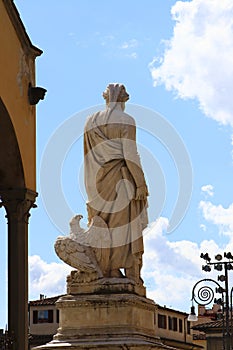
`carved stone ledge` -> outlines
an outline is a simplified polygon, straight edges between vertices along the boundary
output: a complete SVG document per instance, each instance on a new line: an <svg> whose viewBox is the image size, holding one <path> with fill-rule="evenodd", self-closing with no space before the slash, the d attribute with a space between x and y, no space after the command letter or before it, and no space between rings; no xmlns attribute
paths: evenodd
<svg viewBox="0 0 233 350"><path fill-rule="evenodd" d="M136 294L142 296L146 296L146 289L141 282L141 284L136 284L134 281L127 278L107 278L95 279L84 282L81 282L78 276L81 274L77 271L72 271L70 275L67 278L67 294L75 295L82 294L89 294L93 293L98 294L124 293L131 293Z"/></svg>
<svg viewBox="0 0 233 350"><path fill-rule="evenodd" d="M143 297L138 296L133 294L104 294L100 295L90 294L86 295L66 295L58 299L56 304L57 308L61 309L66 308L73 308L88 307L92 308L97 306L101 308L110 307L135 306L145 310L149 310L154 312L155 308L155 304L153 300Z"/></svg>
<svg viewBox="0 0 233 350"><path fill-rule="evenodd" d="M156 341L152 339L149 341L145 341L139 340L135 341L135 339L127 338L122 338L115 342L108 339L103 342L98 341L94 342L87 342L83 343L78 341L72 342L73 341L65 342L53 341L45 345L33 348L33 350L153 350L157 349L164 350L177 350L177 348L170 347L163 344L158 340Z"/></svg>

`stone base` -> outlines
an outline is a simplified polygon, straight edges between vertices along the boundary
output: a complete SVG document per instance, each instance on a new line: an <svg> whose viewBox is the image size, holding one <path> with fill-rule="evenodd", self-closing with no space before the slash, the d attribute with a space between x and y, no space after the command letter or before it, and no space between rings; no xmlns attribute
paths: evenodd
<svg viewBox="0 0 233 350"><path fill-rule="evenodd" d="M80 294L94 294L127 293L131 293L136 294L142 296L146 296L146 289L141 282L141 284L136 284L134 281L127 278L103 278L91 281L84 282L80 280L80 273L77 271L72 271L70 275L67 278L67 294L75 295Z"/></svg>
<svg viewBox="0 0 233 350"><path fill-rule="evenodd" d="M85 286L83 286L77 290L81 294L69 294L60 298L55 305L59 308L60 320L58 331L51 342L45 345L34 348L34 350L69 350L90 350L94 349L103 350L118 350L122 349L129 350L173 349L162 344L159 337L155 335L155 310L156 306L153 301L145 297L131 292L136 286L129 282L119 283L118 279L109 281L99 281L99 285L95 284L95 293L89 293ZM139 292L144 294L144 290L140 288ZM144 288L142 285L137 287Z"/></svg>
<svg viewBox="0 0 233 350"><path fill-rule="evenodd" d="M94 341L84 343L80 342L59 342L53 341L43 346L33 348L33 350L152 350L156 349L171 350L178 350L175 348L164 345L159 341L152 340L151 342L134 339L127 338L123 338L119 340L106 340L103 342Z"/></svg>

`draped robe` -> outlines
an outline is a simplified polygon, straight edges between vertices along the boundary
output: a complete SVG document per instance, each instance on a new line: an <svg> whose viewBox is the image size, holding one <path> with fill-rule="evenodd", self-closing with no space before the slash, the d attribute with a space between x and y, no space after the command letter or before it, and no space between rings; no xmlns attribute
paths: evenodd
<svg viewBox="0 0 233 350"><path fill-rule="evenodd" d="M132 254L143 254L143 246L142 231L147 225L147 200L135 200L135 196L137 187L146 186L145 180L136 146L136 129L134 119L119 108L114 109L98 112L89 117L85 125L84 138L84 171L85 185L88 197L87 206L89 225L93 216L100 216L105 222L109 229L111 237L111 245L110 268L114 269L130 267Z"/></svg>

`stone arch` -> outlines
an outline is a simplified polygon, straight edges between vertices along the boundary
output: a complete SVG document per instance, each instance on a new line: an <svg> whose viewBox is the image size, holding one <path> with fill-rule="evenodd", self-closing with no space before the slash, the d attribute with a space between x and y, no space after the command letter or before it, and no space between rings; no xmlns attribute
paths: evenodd
<svg viewBox="0 0 233 350"><path fill-rule="evenodd" d="M5 190L11 188L25 188L25 183L24 174L21 156L14 128L7 110L1 98L0 99L0 196L2 188Z"/></svg>

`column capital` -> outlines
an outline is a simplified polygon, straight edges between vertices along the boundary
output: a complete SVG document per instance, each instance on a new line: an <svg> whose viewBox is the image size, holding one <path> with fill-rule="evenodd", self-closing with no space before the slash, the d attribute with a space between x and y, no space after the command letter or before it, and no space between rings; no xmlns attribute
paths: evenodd
<svg viewBox="0 0 233 350"><path fill-rule="evenodd" d="M30 189L24 188L8 188L8 189L0 187L0 207L4 206L7 214L8 221L9 223L9 219L19 221L25 221L26 224L30 216L29 212L31 208L35 208L36 206L35 201L38 194Z"/></svg>

